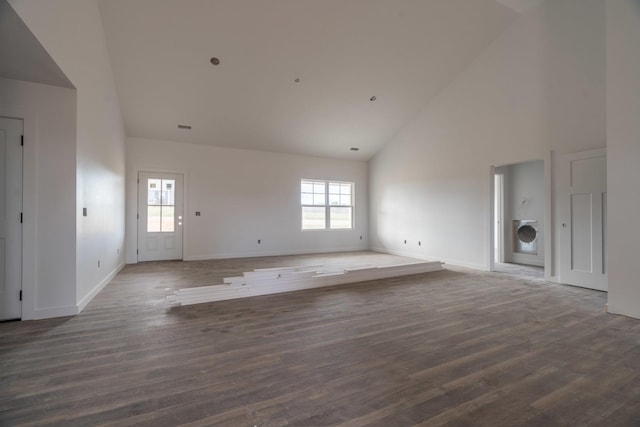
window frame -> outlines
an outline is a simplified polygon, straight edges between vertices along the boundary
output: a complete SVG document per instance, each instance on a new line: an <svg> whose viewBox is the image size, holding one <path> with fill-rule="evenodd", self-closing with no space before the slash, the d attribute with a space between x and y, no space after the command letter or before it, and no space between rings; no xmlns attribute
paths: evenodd
<svg viewBox="0 0 640 427"><path fill-rule="evenodd" d="M351 231L355 229L355 183L348 181L331 180L323 179L312 179L302 178L300 181L299 193L300 201L300 223L301 231ZM350 205L332 205L329 203L330 195L330 187L332 184L343 185L349 185L350 189ZM324 208L324 228L304 228L304 208ZM331 207L332 208L340 207L349 208L351 211L351 221L349 228L331 228ZM303 183L310 183L313 185L321 182L324 186L324 204L303 204L303 194L311 194L312 198L316 194L312 189L312 192L303 192Z"/></svg>

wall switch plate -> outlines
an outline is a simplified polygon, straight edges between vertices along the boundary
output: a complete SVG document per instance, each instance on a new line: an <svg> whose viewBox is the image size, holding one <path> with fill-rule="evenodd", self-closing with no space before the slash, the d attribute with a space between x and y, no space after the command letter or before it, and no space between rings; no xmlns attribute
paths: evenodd
<svg viewBox="0 0 640 427"><path fill-rule="evenodd" d="M201 216L201 212L200 211L196 211L195 214L195 216Z"/></svg>
<svg viewBox="0 0 640 427"><path fill-rule="evenodd" d="M87 208L85 206L82 211L84 217L88 216L87 212Z"/></svg>

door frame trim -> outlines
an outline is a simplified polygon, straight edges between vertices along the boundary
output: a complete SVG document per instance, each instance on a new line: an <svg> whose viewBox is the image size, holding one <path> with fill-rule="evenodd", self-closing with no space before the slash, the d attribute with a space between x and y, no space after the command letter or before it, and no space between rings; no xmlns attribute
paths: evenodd
<svg viewBox="0 0 640 427"><path fill-rule="evenodd" d="M135 239L136 245L135 263L138 263L139 239L139 215L140 207L139 203L140 197L139 173L146 173L171 174L182 175L183 179L183 189L182 204L183 215L182 238L182 255L181 260L185 260L185 252L187 247L188 237L188 232L189 221L187 221L188 203L188 198L186 189L188 188L188 175L185 171L159 168L141 168L139 167L135 169L135 184L136 210L135 212L136 218Z"/></svg>

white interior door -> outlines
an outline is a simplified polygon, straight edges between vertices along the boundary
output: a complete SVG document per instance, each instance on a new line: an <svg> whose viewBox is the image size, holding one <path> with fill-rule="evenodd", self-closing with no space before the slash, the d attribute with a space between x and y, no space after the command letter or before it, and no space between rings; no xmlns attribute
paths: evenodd
<svg viewBox="0 0 640 427"><path fill-rule="evenodd" d="M21 319L22 258L22 169L23 163L22 144L23 120L0 118L0 320Z"/></svg>
<svg viewBox="0 0 640 427"><path fill-rule="evenodd" d="M183 256L182 251L183 199L183 174L139 172L138 177L138 192L139 196L138 209L138 261L171 260L181 260Z"/></svg>
<svg viewBox="0 0 640 427"><path fill-rule="evenodd" d="M559 200L561 208L561 255L560 278L563 283L599 290L607 290L608 286L606 263L606 149L599 149L567 155L561 158L562 173Z"/></svg>

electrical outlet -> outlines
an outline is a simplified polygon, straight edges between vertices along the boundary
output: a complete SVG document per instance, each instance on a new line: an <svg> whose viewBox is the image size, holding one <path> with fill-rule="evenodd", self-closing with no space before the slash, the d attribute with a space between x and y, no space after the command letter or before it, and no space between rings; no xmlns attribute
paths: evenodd
<svg viewBox="0 0 640 427"><path fill-rule="evenodd" d="M421 246L421 241L418 241L418 246Z"/></svg>
<svg viewBox="0 0 640 427"><path fill-rule="evenodd" d="M99 269L101 265L101 264L100 260L99 259L97 263L98 267Z"/></svg>
<svg viewBox="0 0 640 427"><path fill-rule="evenodd" d="M360 240L364 239L363 238L363 236L360 236Z"/></svg>
<svg viewBox="0 0 640 427"><path fill-rule="evenodd" d="M257 242L259 244L261 244L261 239L258 239Z"/></svg>
<svg viewBox="0 0 640 427"><path fill-rule="evenodd" d="M404 244L407 244L407 240L404 240Z"/></svg>

